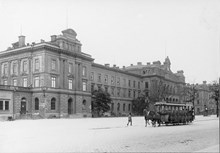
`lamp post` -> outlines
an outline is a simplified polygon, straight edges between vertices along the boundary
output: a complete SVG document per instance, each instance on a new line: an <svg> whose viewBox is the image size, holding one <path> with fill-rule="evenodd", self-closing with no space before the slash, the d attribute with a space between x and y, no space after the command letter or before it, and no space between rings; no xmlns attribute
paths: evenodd
<svg viewBox="0 0 220 153"><path fill-rule="evenodd" d="M194 105L195 98L195 94L196 94L195 90L195 86L196 85L192 84L192 93L191 98L193 107L195 110L195 103Z"/></svg>
<svg viewBox="0 0 220 153"><path fill-rule="evenodd" d="M220 84L217 86L219 86L216 92L217 96L216 94L216 106L217 104L216 111L217 117L219 117L219 103L220 89Z"/></svg>
<svg viewBox="0 0 220 153"><path fill-rule="evenodd" d="M48 88L46 86L42 86L41 89L43 92L43 100L41 104L41 114L43 117L44 118L45 118L45 114L46 108L45 109L46 103L46 97L45 92L46 92Z"/></svg>

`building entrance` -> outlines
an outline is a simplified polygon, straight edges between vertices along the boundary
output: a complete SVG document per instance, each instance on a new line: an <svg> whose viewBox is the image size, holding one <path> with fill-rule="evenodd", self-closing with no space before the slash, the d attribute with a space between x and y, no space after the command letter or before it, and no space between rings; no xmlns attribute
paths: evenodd
<svg viewBox="0 0 220 153"><path fill-rule="evenodd" d="M23 114L26 114L26 98L22 98L21 103L21 112L19 113Z"/></svg>
<svg viewBox="0 0 220 153"><path fill-rule="evenodd" d="M68 114L73 114L73 103L71 97L68 101Z"/></svg>

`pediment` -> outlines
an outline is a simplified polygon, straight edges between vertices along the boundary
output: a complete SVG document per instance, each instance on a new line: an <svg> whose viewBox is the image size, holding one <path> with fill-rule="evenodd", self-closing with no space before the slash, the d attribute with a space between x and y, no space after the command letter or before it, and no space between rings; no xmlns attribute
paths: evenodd
<svg viewBox="0 0 220 153"><path fill-rule="evenodd" d="M65 29L67 30L63 30L62 32L64 36L66 35L76 37L77 35L77 33L72 29Z"/></svg>

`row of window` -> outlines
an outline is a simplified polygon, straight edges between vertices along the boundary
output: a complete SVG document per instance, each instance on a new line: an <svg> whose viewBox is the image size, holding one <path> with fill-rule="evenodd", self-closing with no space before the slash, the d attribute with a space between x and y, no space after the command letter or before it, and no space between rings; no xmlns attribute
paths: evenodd
<svg viewBox="0 0 220 153"><path fill-rule="evenodd" d="M69 43L64 41L60 41L59 44L60 46L67 50L79 52L81 51L81 47L78 45Z"/></svg>
<svg viewBox="0 0 220 153"><path fill-rule="evenodd" d="M56 98L53 97L50 102L50 109L52 110L56 110ZM39 110L39 99L37 98L36 97L34 102L35 110ZM82 100L84 101L82 103L84 107L86 104L86 100ZM73 101L70 99L69 99L69 100Z"/></svg>
<svg viewBox="0 0 220 153"><path fill-rule="evenodd" d="M174 98L166 98L166 101L171 102L178 102L178 99Z"/></svg>
<svg viewBox="0 0 220 153"><path fill-rule="evenodd" d="M126 109L126 104L124 102L122 106L122 111L125 111ZM121 105L120 103L117 103L117 111L120 111L121 107L120 109ZM131 111L131 104L128 104L128 111ZM111 108L112 112L114 109L114 103L110 104L112 105Z"/></svg>
<svg viewBox="0 0 220 153"><path fill-rule="evenodd" d="M12 61L11 66L11 70L12 70L11 74L13 74L17 75L18 73L18 62L16 61ZM8 63L3 63L2 66L2 74L3 76L7 76L8 75L8 71L9 65ZM27 73L28 71L28 60L23 60L21 64L22 68L22 72ZM39 71L40 69L40 60L39 58L35 58L34 61L34 69L35 71ZM57 61L54 59L52 59L51 62L51 70L53 71L57 70ZM69 63L69 65L68 69L69 73L73 73L73 63ZM86 71L87 71L86 67L84 65L82 68L82 75L85 76L87 75Z"/></svg>
<svg viewBox="0 0 220 153"><path fill-rule="evenodd" d="M38 76L34 77L34 87L40 87L40 78L41 77ZM56 88L56 77L53 77L52 75L51 80L51 86L52 88ZM68 89L71 89L69 90L73 89L73 81L74 80L70 79L68 81ZM87 91L87 82L88 81L84 80L82 82L83 91ZM27 87L27 79L26 77L22 79L23 87ZM17 79L13 79L12 81L12 85L15 86L19 85L17 83ZM7 80L3 80L3 85L8 85L8 81Z"/></svg>
<svg viewBox="0 0 220 153"><path fill-rule="evenodd" d="M132 81L130 80L128 80L128 87L131 87L140 89L140 81L137 81L133 80L133 84L132 86ZM115 85L115 82L118 87L121 83L121 78L119 77L111 76L111 85ZM99 73L97 75L97 82L101 83L102 81L102 75L103 74ZM107 84L108 84L109 80L109 75L104 75L104 83ZM94 81L94 72L91 72L91 76L90 77L91 81ZM126 84L126 80L127 79L123 78L123 85L125 88Z"/></svg>
<svg viewBox="0 0 220 153"><path fill-rule="evenodd" d="M12 61L11 64L11 74L17 75L18 73L18 61ZM28 60L23 60L21 63L21 69L22 67L21 71L24 73L27 73L28 71ZM8 75L9 65L8 63L3 63L2 66L2 74L3 76L7 76ZM39 71L40 69L40 60L39 58L35 58L34 61L34 69L35 71Z"/></svg>
<svg viewBox="0 0 220 153"><path fill-rule="evenodd" d="M56 110L56 98L52 98L50 103L51 109L52 110ZM34 107L35 105L35 110L39 110L39 99L37 98L35 98L35 102Z"/></svg>
<svg viewBox="0 0 220 153"><path fill-rule="evenodd" d="M105 86L97 85L99 91L102 90L103 90L102 87L104 87L104 90L105 92L109 92L108 88L109 89L110 87L110 93L112 96L117 96L119 97L123 96L121 97L126 97L126 95L130 98L131 98L133 94L133 98L135 98L139 96L141 92L140 90L136 91L137 90L131 90L125 89L118 88ZM91 87L91 88L92 93L95 89L96 90L94 86L96 85L92 84ZM116 91L116 95L115 95L115 91ZM127 90L128 90L128 94L127 91Z"/></svg>
<svg viewBox="0 0 220 153"><path fill-rule="evenodd" d="M24 87L27 87L27 78L26 77L22 79L22 84L23 82L22 86ZM18 84L18 83L17 79L13 79L12 82L12 83L13 86L17 86ZM3 80L3 85L9 85L8 82L8 80Z"/></svg>

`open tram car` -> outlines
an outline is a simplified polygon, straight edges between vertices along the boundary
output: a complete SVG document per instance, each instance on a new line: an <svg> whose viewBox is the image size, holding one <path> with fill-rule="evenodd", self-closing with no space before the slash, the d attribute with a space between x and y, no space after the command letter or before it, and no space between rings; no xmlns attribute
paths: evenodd
<svg viewBox="0 0 220 153"><path fill-rule="evenodd" d="M194 119L194 111L192 105L186 104L169 103L163 102L156 102L155 105L154 104L157 113L160 114L161 124L165 124L166 125L170 124L172 125L187 124L193 121Z"/></svg>

